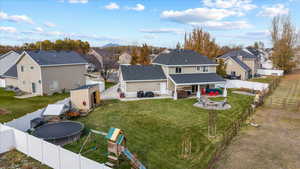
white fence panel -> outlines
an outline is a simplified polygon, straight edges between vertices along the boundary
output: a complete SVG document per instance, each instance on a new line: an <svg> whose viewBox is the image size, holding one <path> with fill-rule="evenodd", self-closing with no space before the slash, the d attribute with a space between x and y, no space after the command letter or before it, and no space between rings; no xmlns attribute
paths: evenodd
<svg viewBox="0 0 300 169"><path fill-rule="evenodd" d="M58 169L60 166L59 151L59 147L55 145L44 141L43 144L43 160L44 164L45 164L55 169Z"/></svg>
<svg viewBox="0 0 300 169"><path fill-rule="evenodd" d="M25 154L28 154L28 146L27 137L27 133L25 133L16 129L14 129L15 139L15 145L17 150Z"/></svg>
<svg viewBox="0 0 300 169"><path fill-rule="evenodd" d="M60 159L61 169L80 169L80 156L70 151L66 150L62 148L59 149L60 153Z"/></svg>
<svg viewBox="0 0 300 169"><path fill-rule="evenodd" d="M283 70L279 70L269 69L257 69L257 73L261 75L268 75L279 76L283 76L284 72Z"/></svg>
<svg viewBox="0 0 300 169"><path fill-rule="evenodd" d="M43 160L43 149L42 144L43 140L40 139L30 135L27 135L28 143L28 155L37 160L42 162Z"/></svg>
<svg viewBox="0 0 300 169"><path fill-rule="evenodd" d="M82 156L80 157L81 159L81 169L110 169L110 168L104 165L89 159Z"/></svg>
<svg viewBox="0 0 300 169"><path fill-rule="evenodd" d="M100 93L101 92L105 90L105 83L101 81L95 81L87 79L86 82L87 85L98 84L99 86Z"/></svg>
<svg viewBox="0 0 300 169"><path fill-rule="evenodd" d="M14 133L13 129L11 129L1 124L0 125L0 154L5 152L10 151L10 150L15 148Z"/></svg>
<svg viewBox="0 0 300 169"><path fill-rule="evenodd" d="M229 88L245 88L254 90L258 90L262 91L263 90L268 89L269 85L270 84L264 83L254 82L238 80L227 80L226 83L226 87Z"/></svg>

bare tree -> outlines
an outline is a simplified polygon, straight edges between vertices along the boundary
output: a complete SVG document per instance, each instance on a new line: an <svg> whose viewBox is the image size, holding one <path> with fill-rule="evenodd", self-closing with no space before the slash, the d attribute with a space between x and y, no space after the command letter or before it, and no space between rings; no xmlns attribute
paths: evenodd
<svg viewBox="0 0 300 169"><path fill-rule="evenodd" d="M117 59L116 59L113 57L103 57L103 65L100 70L101 75L104 81L106 82L110 77L111 73L110 71L114 69L117 69L118 67Z"/></svg>
<svg viewBox="0 0 300 169"><path fill-rule="evenodd" d="M272 59L275 67L276 67L285 71L285 72L289 72L296 66L295 62L293 62L294 55L294 50L297 40L297 35L296 30L294 26L291 21L290 16L277 16L273 18L270 31L273 47Z"/></svg>

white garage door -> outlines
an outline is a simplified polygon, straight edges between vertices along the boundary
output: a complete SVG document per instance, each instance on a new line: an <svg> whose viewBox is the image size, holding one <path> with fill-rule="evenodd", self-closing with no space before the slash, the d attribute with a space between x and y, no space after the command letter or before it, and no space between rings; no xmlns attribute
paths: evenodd
<svg viewBox="0 0 300 169"><path fill-rule="evenodd" d="M3 88L5 87L5 80L0 78L0 87Z"/></svg>

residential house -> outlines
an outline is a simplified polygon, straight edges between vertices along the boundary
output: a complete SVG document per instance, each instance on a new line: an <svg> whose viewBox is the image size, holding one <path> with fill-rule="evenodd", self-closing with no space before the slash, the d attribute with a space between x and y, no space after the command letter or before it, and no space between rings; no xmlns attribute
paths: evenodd
<svg viewBox="0 0 300 169"><path fill-rule="evenodd" d="M237 50L229 52L223 55L218 57L217 59L223 59L225 64L226 64L226 73L232 77L240 77L241 80L246 80L250 78L255 76L257 73L257 69L261 67L259 60L259 57L248 50L246 49L239 49L241 50Z"/></svg>
<svg viewBox="0 0 300 169"><path fill-rule="evenodd" d="M117 62L121 65L122 65L126 64L124 65L128 64L127 65L130 64L131 64L132 56L127 52L123 52L119 57L119 61Z"/></svg>
<svg viewBox="0 0 300 169"><path fill-rule="evenodd" d="M56 92L61 92L65 90L67 91L71 89L76 88L80 86L85 85L85 79L86 67L87 63L80 54L72 51L26 51L21 54L21 56L17 62L14 70L17 74L18 80L17 85L21 90L26 92L31 93L38 95L48 94L52 94Z"/></svg>
<svg viewBox="0 0 300 169"><path fill-rule="evenodd" d="M221 77L216 74L216 67L218 64L211 60L207 57L190 50L171 50L168 52L162 53L156 57L151 65L120 65L120 83L122 92L124 92L126 96L136 96L137 91L151 91L158 94L165 95L171 95L177 98L177 91L182 90L189 91L193 94L195 94L203 88L214 88L220 85L225 85L225 80Z"/></svg>
<svg viewBox="0 0 300 169"><path fill-rule="evenodd" d="M17 61L18 61L20 57L20 53L13 51L11 51L1 56L0 57L0 87L13 86L17 86L17 80L16 65L15 65Z"/></svg>

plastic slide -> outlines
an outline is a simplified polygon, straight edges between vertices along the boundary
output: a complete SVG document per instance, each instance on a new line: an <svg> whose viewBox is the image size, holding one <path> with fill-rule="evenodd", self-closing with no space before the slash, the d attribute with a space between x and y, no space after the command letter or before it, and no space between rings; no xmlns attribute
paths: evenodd
<svg viewBox="0 0 300 169"><path fill-rule="evenodd" d="M135 158L133 154L126 148L121 152L126 156L124 157L126 157L130 160L134 168L135 167L137 169L146 169L146 168L139 160Z"/></svg>

